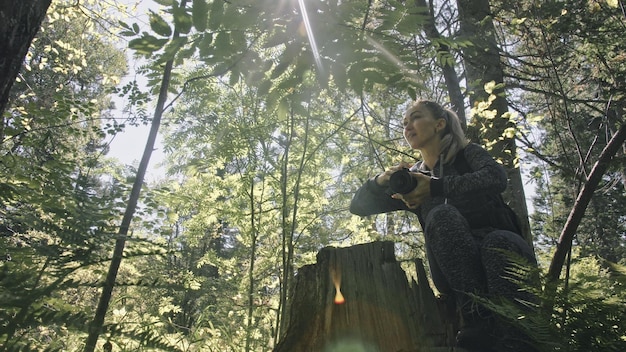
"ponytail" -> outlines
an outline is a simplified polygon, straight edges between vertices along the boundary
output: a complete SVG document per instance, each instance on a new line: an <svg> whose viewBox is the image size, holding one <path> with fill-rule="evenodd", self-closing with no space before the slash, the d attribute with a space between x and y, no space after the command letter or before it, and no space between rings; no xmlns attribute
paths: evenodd
<svg viewBox="0 0 626 352"><path fill-rule="evenodd" d="M446 121L446 128L444 129L444 133L442 137L442 153L445 163L452 161L459 151L465 148L469 142L466 137L457 114L449 109L442 108L443 110L443 117Z"/></svg>

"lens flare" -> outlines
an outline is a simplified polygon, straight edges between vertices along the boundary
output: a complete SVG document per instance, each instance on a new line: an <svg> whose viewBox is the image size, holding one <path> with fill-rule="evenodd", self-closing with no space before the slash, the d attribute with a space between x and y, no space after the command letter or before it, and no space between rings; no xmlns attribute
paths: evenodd
<svg viewBox="0 0 626 352"><path fill-rule="evenodd" d="M336 294L334 299L334 303L338 305L345 303L345 299L340 290L340 289L339 285L336 285Z"/></svg>
<svg viewBox="0 0 626 352"><path fill-rule="evenodd" d="M341 273L339 269L338 269L336 265L331 265L330 268L331 279L335 288L336 293L335 294L334 302L336 305L340 305L344 303L345 303L345 299L341 291L340 284L341 286Z"/></svg>
<svg viewBox="0 0 626 352"><path fill-rule="evenodd" d="M405 75L416 81L419 81L418 77L406 66L402 60L401 60L394 54L390 51L383 45L370 36L366 35L367 42L379 52L390 62L400 69L401 72Z"/></svg>
<svg viewBox="0 0 626 352"><path fill-rule="evenodd" d="M314 35L308 15L305 5L304 0L298 0L300 10L307 35L313 54L315 62L321 73L322 69L322 65L320 56L315 39Z"/></svg>
<svg viewBox="0 0 626 352"><path fill-rule="evenodd" d="M333 342L328 345L324 350L324 352L377 352L381 350L375 346L355 338L344 338Z"/></svg>

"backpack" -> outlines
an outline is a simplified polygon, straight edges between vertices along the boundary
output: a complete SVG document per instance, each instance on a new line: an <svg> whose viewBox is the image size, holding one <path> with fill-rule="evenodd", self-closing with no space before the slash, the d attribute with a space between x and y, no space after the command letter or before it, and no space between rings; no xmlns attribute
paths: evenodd
<svg viewBox="0 0 626 352"><path fill-rule="evenodd" d="M477 196L476 202L472 202L474 206L469 209L458 209L467 220L471 228L491 227L496 229L507 230L516 233L521 236L522 232L518 217L514 211L504 200L501 194L487 194ZM466 159L465 154L465 149L458 152L453 163L454 167L460 175L473 171Z"/></svg>

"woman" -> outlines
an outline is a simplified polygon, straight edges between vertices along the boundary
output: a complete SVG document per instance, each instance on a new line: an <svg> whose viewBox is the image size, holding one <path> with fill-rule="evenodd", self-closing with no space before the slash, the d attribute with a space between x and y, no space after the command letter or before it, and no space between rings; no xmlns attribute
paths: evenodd
<svg viewBox="0 0 626 352"><path fill-rule="evenodd" d="M414 103L406 112L403 119L404 137L411 148L420 151L421 161L411 166L405 162L395 166L367 181L356 193L350 205L350 210L353 214L364 216L399 210L407 210L416 214L424 232L426 249L432 280L442 295L454 296L462 318L461 329L457 336L457 346L472 349L502 351L505 345L494 347L494 327L491 315L474 303L469 294L476 294L482 297L533 300L531 295L520 291L518 286L504 276L512 258L504 252L514 252L536 265L533 250L519 234L515 216L503 202L500 193L506 189L507 177L504 168L498 163L479 145L468 143L457 115L435 102L424 100ZM403 194L390 189L390 178L395 172L409 167L410 177L417 179L417 187ZM530 351L528 345L522 350Z"/></svg>

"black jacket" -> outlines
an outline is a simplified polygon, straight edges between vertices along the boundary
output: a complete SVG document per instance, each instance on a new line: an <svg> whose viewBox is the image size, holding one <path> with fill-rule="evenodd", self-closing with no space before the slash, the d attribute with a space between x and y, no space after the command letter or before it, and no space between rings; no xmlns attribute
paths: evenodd
<svg viewBox="0 0 626 352"><path fill-rule="evenodd" d="M359 188L354 196L350 205L350 212L356 215L365 216L400 210L406 210L416 214L423 228L427 213L436 206L446 202L456 207L466 218L473 229L489 227L510 230L510 225L500 224L501 220L490 218L503 216L495 214L502 211L502 204L495 204L501 201L500 193L504 191L507 185L507 176L504 167L496 162L487 151L477 144L468 144L454 159L442 166L439 161L433 170L426 170L422 163L417 164L411 169L417 169L423 172L429 172L433 178L430 185L431 198L416 209L408 209L403 201L390 198L391 192L385 187L379 186L372 178Z"/></svg>

